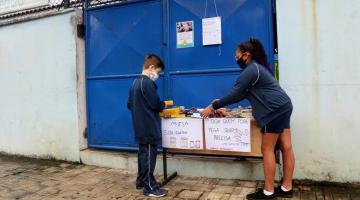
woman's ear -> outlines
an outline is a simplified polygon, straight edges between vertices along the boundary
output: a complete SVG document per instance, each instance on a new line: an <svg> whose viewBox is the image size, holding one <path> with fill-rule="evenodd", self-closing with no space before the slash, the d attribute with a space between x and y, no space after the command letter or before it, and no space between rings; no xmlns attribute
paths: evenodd
<svg viewBox="0 0 360 200"><path fill-rule="evenodd" d="M246 57L246 61L252 60L251 59L251 54L248 52L246 52L244 53Z"/></svg>

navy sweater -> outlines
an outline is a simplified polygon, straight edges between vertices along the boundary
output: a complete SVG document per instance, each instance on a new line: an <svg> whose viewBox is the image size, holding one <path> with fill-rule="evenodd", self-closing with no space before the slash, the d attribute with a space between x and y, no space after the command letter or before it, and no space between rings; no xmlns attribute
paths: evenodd
<svg viewBox="0 0 360 200"><path fill-rule="evenodd" d="M135 132L135 141L139 144L162 144L161 125L161 120L158 114L165 108L165 103L161 101L157 93L157 86L154 81L153 81L146 76L141 75L135 79L131 87L129 92L129 96L127 106L131 112L133 125Z"/></svg>
<svg viewBox="0 0 360 200"><path fill-rule="evenodd" d="M244 99L248 99L253 109L253 115L259 126L263 127L274 119L290 109L292 109L291 101L289 97L273 77L263 66L259 64L252 60L241 73L234 86L230 93L226 96L220 99L220 101L213 103L213 108L216 109L238 102Z"/></svg>

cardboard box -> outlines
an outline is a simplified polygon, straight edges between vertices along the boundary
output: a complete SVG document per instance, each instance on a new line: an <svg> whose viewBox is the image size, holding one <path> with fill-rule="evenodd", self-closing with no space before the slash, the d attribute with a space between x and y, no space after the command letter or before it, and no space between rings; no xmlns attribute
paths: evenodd
<svg viewBox="0 0 360 200"><path fill-rule="evenodd" d="M261 148L262 138L262 134L255 120L248 119L250 122L250 152L242 152L231 149L224 148L219 150L215 148L213 149L207 147L206 143L205 132L204 121L203 119L185 118L173 118L171 119L162 119L163 137L163 147L167 148L168 152L177 153L199 154L204 155L216 155L237 156L258 157L262 157ZM191 144L189 142L187 148L186 145L185 138L188 138L187 141L195 141L200 140L200 149L196 148L191 148ZM222 119L239 119L237 118L219 118ZM182 137L183 139L183 143L180 143Z"/></svg>

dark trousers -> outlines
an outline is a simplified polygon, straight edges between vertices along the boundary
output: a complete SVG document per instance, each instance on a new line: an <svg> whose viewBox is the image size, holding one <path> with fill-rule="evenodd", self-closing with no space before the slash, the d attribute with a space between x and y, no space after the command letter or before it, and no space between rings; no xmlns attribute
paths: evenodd
<svg viewBox="0 0 360 200"><path fill-rule="evenodd" d="M157 150L157 145L151 144L139 144L138 159L138 174L136 182L136 186L139 187L144 187L144 192L147 192L155 190L159 188L159 184L157 183L155 178L153 174L155 169L156 164Z"/></svg>

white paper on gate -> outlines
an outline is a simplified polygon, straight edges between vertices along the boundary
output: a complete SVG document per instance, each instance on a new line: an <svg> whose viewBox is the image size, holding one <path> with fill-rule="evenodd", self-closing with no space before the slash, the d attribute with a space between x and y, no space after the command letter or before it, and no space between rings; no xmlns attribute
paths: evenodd
<svg viewBox="0 0 360 200"><path fill-rule="evenodd" d="M205 133L206 149L211 150L227 151L242 152L251 152L251 146L250 123L250 119L246 118L209 118L204 120Z"/></svg>
<svg viewBox="0 0 360 200"><path fill-rule="evenodd" d="M202 21L202 29L203 45L211 45L222 44L221 24L221 17L213 17L211 18L203 18Z"/></svg>
<svg viewBox="0 0 360 200"><path fill-rule="evenodd" d="M163 144L162 142L163 147L169 148L186 149L203 149L203 123L202 119L184 118L174 118L170 119L162 119L162 138Z"/></svg>

